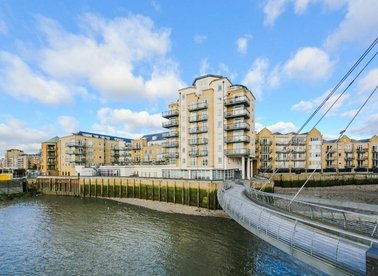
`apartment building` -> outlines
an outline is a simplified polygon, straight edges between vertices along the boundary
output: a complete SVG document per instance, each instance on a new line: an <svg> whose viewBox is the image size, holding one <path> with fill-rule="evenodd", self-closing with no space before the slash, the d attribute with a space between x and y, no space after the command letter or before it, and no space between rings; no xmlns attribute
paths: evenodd
<svg viewBox="0 0 378 276"><path fill-rule="evenodd" d="M162 133L157 133L153 134L145 135L138 139L133 139L131 142L131 165L162 165L167 164L167 158L165 154L164 147L167 146L164 138Z"/></svg>
<svg viewBox="0 0 378 276"><path fill-rule="evenodd" d="M338 140L332 140L324 141L322 147L322 151L324 155L322 162L323 171L328 172L368 172L366 171L378 172L378 136L376 135L369 139L358 140L349 138L348 136L344 135Z"/></svg>
<svg viewBox="0 0 378 276"><path fill-rule="evenodd" d="M169 119L161 125L169 131L164 133L165 143L164 142L165 155L168 159L168 164L175 167L163 171L163 177L170 178L213 179L250 178L252 174L255 149L255 98L250 90L245 86L233 84L225 77L214 75L205 75L195 79L192 86L178 90L178 101L169 105L169 110L162 113L163 118Z"/></svg>
<svg viewBox="0 0 378 276"><path fill-rule="evenodd" d="M292 132L284 134L282 133L272 133L268 128L264 128L256 134L256 146L257 166L258 172L271 172L277 170L280 172L303 172L309 170L321 170L322 135L318 130L314 128L310 132L298 134Z"/></svg>
<svg viewBox="0 0 378 276"><path fill-rule="evenodd" d="M81 131L64 137L54 137L54 138L42 143L42 173L46 175L54 175L71 176L76 175L75 166L91 167L103 165L118 164L120 161L127 162L127 156L131 156L130 147L131 139ZM124 153L121 159L120 153Z"/></svg>
<svg viewBox="0 0 378 276"><path fill-rule="evenodd" d="M38 170L40 167L40 161L41 157L40 154L30 154L24 153L24 151L17 149L10 149L6 151L4 161L3 167L7 168L18 169L23 169L27 170L30 169L34 169Z"/></svg>

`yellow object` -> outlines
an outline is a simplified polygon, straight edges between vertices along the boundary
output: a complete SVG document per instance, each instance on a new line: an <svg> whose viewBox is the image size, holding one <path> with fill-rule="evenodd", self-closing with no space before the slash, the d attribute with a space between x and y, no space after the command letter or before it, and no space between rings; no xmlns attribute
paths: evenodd
<svg viewBox="0 0 378 276"><path fill-rule="evenodd" d="M13 177L12 173L3 173L1 174L0 175L0 181L3 180L11 180Z"/></svg>

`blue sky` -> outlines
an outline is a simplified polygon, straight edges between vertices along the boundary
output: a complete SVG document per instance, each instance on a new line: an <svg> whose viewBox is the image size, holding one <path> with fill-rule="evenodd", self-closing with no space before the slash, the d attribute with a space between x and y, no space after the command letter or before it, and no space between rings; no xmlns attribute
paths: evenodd
<svg viewBox="0 0 378 276"><path fill-rule="evenodd" d="M256 128L260 129L265 126L275 131L296 131L316 107L378 35L378 0L253 0L234 1L226 0L188 1L150 0L144 1L73 1L1 0L0 5L0 157L7 148L17 147L31 153L39 150L41 142L57 135L62 136L81 130L134 138L145 134L163 131L161 112L167 110L167 105L177 98L177 89L191 85L194 78L207 73L224 75L234 83L246 85L256 96ZM334 137L345 127L356 110L378 83L378 62L375 58L318 128L328 138ZM378 133L378 94L374 96L347 133L350 137L363 138ZM311 122L305 130L313 128Z"/></svg>

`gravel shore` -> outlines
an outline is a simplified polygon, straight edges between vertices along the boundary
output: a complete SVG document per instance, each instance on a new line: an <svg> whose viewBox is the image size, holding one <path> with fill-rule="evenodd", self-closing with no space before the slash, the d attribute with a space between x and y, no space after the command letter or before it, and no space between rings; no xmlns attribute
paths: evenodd
<svg viewBox="0 0 378 276"><path fill-rule="evenodd" d="M205 208L199 208L194 206L190 206L178 204L163 202L131 198L105 198L110 199L115 201L133 205L135 205L154 210L162 212L170 213L187 214L185 215L207 216L229 218L227 214L222 210L209 210Z"/></svg>
<svg viewBox="0 0 378 276"><path fill-rule="evenodd" d="M372 204L378 205L378 185L349 185L345 186L318 187L303 188L300 194L302 196L308 196L317 197L325 199L344 201L348 201L361 203ZM288 194L294 195L300 188L287 188L275 187L275 193Z"/></svg>

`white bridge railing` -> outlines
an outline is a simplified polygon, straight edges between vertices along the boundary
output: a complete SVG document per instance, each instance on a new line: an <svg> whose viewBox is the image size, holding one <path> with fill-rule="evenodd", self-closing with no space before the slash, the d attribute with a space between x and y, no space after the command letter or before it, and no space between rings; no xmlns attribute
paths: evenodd
<svg viewBox="0 0 378 276"><path fill-rule="evenodd" d="M264 192L249 190L248 194L255 200L251 200L247 195L245 186L232 184L218 189L218 200L223 209L236 221L251 232L261 238L287 253L296 257L332 275L345 273L363 275L366 273L366 253L372 244L378 242L374 237L370 237L366 234L362 234L351 232L327 223L322 223L311 219L311 211L313 217L318 214L323 212L323 219L332 213L314 210L305 212L299 211L299 206L291 206L289 211L278 208L282 205L277 198L268 196ZM352 216L348 214L348 220L344 219L345 225L349 226ZM298 214L292 210L297 210ZM334 216L338 216L335 211Z"/></svg>

